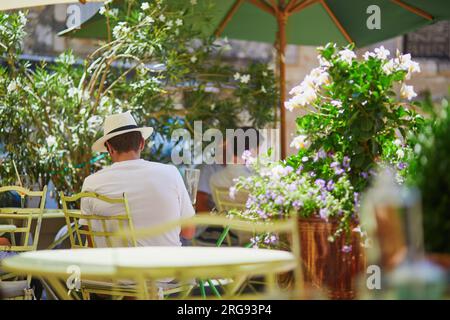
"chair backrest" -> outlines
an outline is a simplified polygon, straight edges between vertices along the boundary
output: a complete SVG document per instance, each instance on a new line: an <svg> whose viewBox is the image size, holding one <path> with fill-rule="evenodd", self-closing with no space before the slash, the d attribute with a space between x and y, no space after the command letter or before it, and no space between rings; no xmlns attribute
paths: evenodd
<svg viewBox="0 0 450 320"><path fill-rule="evenodd" d="M72 248L88 248L90 243L94 247L99 247L99 239L103 239L107 247L113 247L122 246L124 247L137 246L136 238L134 236L134 226L131 218L128 201L125 194L120 198L112 198L92 192L83 192L70 196L65 196L61 191L61 199L67 227ZM111 204L122 204L125 211L121 214L110 215L106 212L102 213L92 214L88 213L82 214L80 210L72 209L82 198L93 198ZM117 237L118 232L129 230L129 234L125 237ZM79 223L81 219L86 222L83 225Z"/></svg>
<svg viewBox="0 0 450 320"><path fill-rule="evenodd" d="M10 238L11 246L0 246L0 251L12 251L19 252L36 250L38 244L44 210L46 201L47 187L44 187L42 191L31 191L25 188L17 186L7 186L3 187L0 187L0 194L8 192L17 192L21 198L21 207L0 207L0 220L2 224L5 222L9 225L16 227L6 232L6 234L11 234ZM28 197L40 197L40 204L38 208L25 208L25 199ZM33 228L33 220L36 220Z"/></svg>
<svg viewBox="0 0 450 320"><path fill-rule="evenodd" d="M213 199L216 206L217 211L221 212L226 212L233 209L241 210L245 209L246 202L248 198L248 193L244 191L238 191L233 198L230 196L230 192L228 188L212 187L212 193Z"/></svg>

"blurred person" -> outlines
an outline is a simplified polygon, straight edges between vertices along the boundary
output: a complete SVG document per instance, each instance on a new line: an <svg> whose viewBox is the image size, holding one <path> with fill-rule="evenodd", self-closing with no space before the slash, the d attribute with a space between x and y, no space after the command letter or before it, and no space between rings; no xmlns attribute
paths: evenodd
<svg viewBox="0 0 450 320"><path fill-rule="evenodd" d="M229 188L235 185L236 179L243 176L246 177L251 175L251 171L244 163L242 156L244 152L248 152L257 154L260 141L260 134L255 128L249 127L242 127L237 130L242 130L243 136L244 141L240 141L240 135L234 135L233 140L233 144L229 146L233 151L232 163L227 163L223 170L218 171L211 175L209 182L211 191L215 188ZM253 132L255 135L253 140L251 136Z"/></svg>
<svg viewBox="0 0 450 320"><path fill-rule="evenodd" d="M208 212L218 208L214 202L212 193L213 187L226 188L231 188L235 183L235 179L241 176L247 176L251 175L251 171L243 164L242 155L244 151L254 151L258 149L260 138L260 134L255 128L249 127L241 127L236 130L234 136L222 145L223 159L227 159L226 155L227 151L232 154L231 163L217 164L203 164L198 167L201 170L197 196L197 204L196 206L197 212ZM211 227L204 227L199 229L196 235L196 242L203 245L214 245L222 233L224 228L209 226ZM231 240L235 245L238 241L238 237L234 232L230 232ZM255 134L252 140L252 133ZM240 199L236 199L238 202Z"/></svg>
<svg viewBox="0 0 450 320"><path fill-rule="evenodd" d="M166 223L171 221L194 216L195 212L181 176L176 166L147 161L140 158L145 145L145 141L153 133L153 128L145 127L139 128L130 112L107 116L104 123L104 135L94 143L92 148L94 152L108 152L111 157L113 164L87 177L84 182L82 190L88 192L93 192L113 198L121 197L125 193L129 203L131 216L135 229L151 227ZM181 246L180 234L184 239L191 239L195 232L194 226L184 228L176 228L159 236L137 239L138 246ZM111 204L92 198L83 198L81 202L81 214L114 215L124 213L123 204ZM101 224L97 221L92 221L93 228L101 230ZM97 241L97 246L107 246L103 238ZM87 221L80 221L82 225Z"/></svg>

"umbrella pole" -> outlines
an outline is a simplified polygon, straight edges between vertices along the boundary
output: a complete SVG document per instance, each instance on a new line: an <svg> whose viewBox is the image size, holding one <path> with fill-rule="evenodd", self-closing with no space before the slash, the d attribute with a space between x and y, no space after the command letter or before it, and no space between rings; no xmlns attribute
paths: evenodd
<svg viewBox="0 0 450 320"><path fill-rule="evenodd" d="M286 32L287 16L284 12L280 12L277 14L278 30L278 46L277 50L278 54L279 76L280 96L279 107L280 105L280 129L281 151L281 157L283 160L286 156L286 119L286 114L285 110L284 103L286 99L286 73L285 54L287 41L286 40Z"/></svg>

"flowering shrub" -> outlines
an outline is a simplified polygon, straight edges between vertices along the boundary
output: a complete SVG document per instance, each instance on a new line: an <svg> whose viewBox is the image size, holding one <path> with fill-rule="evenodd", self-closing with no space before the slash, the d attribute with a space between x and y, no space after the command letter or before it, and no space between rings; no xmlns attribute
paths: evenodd
<svg viewBox="0 0 450 320"><path fill-rule="evenodd" d="M302 160L304 164L295 169L291 166L281 163L268 163L264 158L254 159L248 153L244 154L246 165L253 169L255 175L245 178L240 178L235 186L229 190L232 198L237 191L244 190L250 194L246 204L246 209L242 212L233 211L232 214L245 219L271 221L294 215L307 218L315 217L338 222L338 227L331 241L337 236L344 234L349 235L352 229L357 223L357 217L354 210L358 205L358 193L354 191L348 176L350 170L348 158L344 158L341 163L334 154L321 152L311 159L305 156ZM278 238L273 235L259 235L252 239L254 246L267 247L277 245ZM308 162L314 163L313 169Z"/></svg>
<svg viewBox="0 0 450 320"><path fill-rule="evenodd" d="M290 110L299 107L307 112L297 119L298 134L290 145L299 149L298 153L279 163L263 163L254 159L250 161L255 171L255 176L239 179L235 190L245 190L250 193L246 210L238 214L245 218L268 221L285 216L316 217L336 222L338 227L331 241L337 236L345 235L349 241L353 231L364 235L358 225L359 193L366 189L377 165L396 165L399 173L406 174L407 160L413 155L408 139L410 133L416 131L424 120L406 103L398 101L394 88L394 84L400 84L400 94L403 99L410 100L416 96L413 88L404 82L414 73L420 71L419 65L411 59L409 54L403 55L398 52L395 58L388 59L390 52L383 47L365 53L362 60L358 60L351 47L339 48L331 44L319 49L319 66L311 71L300 85L291 90L292 98L284 104ZM267 247L273 245L267 237L253 238L253 244ZM347 245L342 250L348 253L352 248Z"/></svg>
<svg viewBox="0 0 450 320"><path fill-rule="evenodd" d="M405 171L407 161L412 155L407 139L409 133L415 130L423 120L407 103L399 101L394 90L394 85L401 84L400 93L402 99L410 100L416 96L412 87L404 83L413 73L421 71L418 63L412 61L409 54L403 55L398 52L395 58L388 59L390 52L383 47L365 53L362 59L358 60L355 53L348 47L340 49L330 44L323 48L319 48L319 58L320 66L312 70L300 85L291 90L292 98L285 103L287 109L301 108L307 111L306 115L298 118L297 123L299 136L294 139L291 145L300 149L298 155L291 158L287 162L296 167L304 156L322 149L325 152L333 152L342 157L348 157L351 170L349 174L352 183L357 191L362 191L367 187L368 179L378 163L385 162L394 165L401 171Z"/></svg>

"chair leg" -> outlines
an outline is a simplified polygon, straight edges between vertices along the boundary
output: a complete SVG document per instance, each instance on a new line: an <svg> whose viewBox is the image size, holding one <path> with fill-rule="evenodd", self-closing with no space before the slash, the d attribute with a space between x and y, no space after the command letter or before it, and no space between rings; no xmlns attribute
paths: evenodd
<svg viewBox="0 0 450 320"><path fill-rule="evenodd" d="M86 289L82 288L81 291L83 300L90 300L90 294Z"/></svg>

